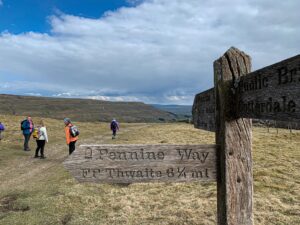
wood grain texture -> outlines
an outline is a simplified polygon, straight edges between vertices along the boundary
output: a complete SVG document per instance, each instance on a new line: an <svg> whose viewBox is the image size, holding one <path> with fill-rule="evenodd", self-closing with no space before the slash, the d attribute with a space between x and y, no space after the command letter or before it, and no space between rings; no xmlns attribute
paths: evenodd
<svg viewBox="0 0 300 225"><path fill-rule="evenodd" d="M193 120L194 127L197 128L206 130L211 131L215 131L215 92L214 88L212 88L208 90L198 94L195 96L192 110Z"/></svg>
<svg viewBox="0 0 300 225"><path fill-rule="evenodd" d="M155 182L180 182L203 181L216 181L216 145L81 145L74 153L68 157L64 163L65 168L80 182L115 183Z"/></svg>
<svg viewBox="0 0 300 225"><path fill-rule="evenodd" d="M216 143L221 147L217 154L217 176L218 225L253 225L253 219L252 207L253 198L252 154L251 156L252 144L252 121L249 119L237 119L237 97L234 88L235 81L240 77L250 72L251 66L251 60L249 56L235 48L230 48L222 57L214 62L215 85L216 97Z"/></svg>
<svg viewBox="0 0 300 225"><path fill-rule="evenodd" d="M238 117L263 119L294 122L300 122L300 55L299 55L261 69L242 77L236 82L238 110L237 109Z"/></svg>

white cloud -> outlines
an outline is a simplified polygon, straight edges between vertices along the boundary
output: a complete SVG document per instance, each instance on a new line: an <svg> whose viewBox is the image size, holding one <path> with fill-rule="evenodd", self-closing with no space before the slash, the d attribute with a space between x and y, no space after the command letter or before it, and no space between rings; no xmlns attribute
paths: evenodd
<svg viewBox="0 0 300 225"><path fill-rule="evenodd" d="M53 94L52 97L69 97L74 96L69 92L65 92L63 93Z"/></svg>
<svg viewBox="0 0 300 225"><path fill-rule="evenodd" d="M42 96L42 94L40 93L25 93L25 95L30 96Z"/></svg>
<svg viewBox="0 0 300 225"><path fill-rule="evenodd" d="M32 32L16 35L5 32L0 37L0 79L7 83L15 86L18 90L26 92L33 92L37 87L40 94L42 89L54 95L61 93L69 93L74 96L98 96L109 99L135 99L149 102L170 103L192 103L194 94L211 87L213 79L212 63L230 47L234 45L252 56L254 68L258 68L275 62L299 53L300 27L298 10L300 6L300 1L294 0L281 1L277 0L234 0L230 1L220 0L215 1L199 0L150 0L130 8L122 8L114 12L107 12L105 16L98 19L92 19L62 14L49 17L52 30L50 34L45 34ZM9 78L4 77L4 74L15 74L25 82L16 82Z"/></svg>
<svg viewBox="0 0 300 225"><path fill-rule="evenodd" d="M134 96L83 96L83 98L91 99L95 100L112 101L124 101L135 102L140 101L140 99Z"/></svg>

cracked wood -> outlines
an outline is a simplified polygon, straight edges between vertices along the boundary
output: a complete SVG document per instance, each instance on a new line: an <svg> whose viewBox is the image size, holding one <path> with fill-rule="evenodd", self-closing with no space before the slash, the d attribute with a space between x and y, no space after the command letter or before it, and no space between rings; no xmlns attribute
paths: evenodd
<svg viewBox="0 0 300 225"><path fill-rule="evenodd" d="M248 119L237 118L236 109L236 104L237 99L232 90L232 84L241 77L250 72L251 66L251 60L249 56L235 48L231 48L219 59L214 62L216 102L216 144L221 147L217 154L217 197L218 225L253 225L253 186L252 163L252 121Z"/></svg>

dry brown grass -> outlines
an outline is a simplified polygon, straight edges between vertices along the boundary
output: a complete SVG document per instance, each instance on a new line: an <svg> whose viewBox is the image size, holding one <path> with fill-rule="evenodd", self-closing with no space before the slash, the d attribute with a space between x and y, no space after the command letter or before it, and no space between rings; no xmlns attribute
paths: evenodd
<svg viewBox="0 0 300 225"><path fill-rule="evenodd" d="M216 223L216 183L171 183L134 184L127 186L123 186L103 184L78 184L63 167L62 163L68 153L63 134L63 122L46 118L46 124L49 130L50 142L46 147L47 160L32 159L33 153L22 152L22 137L19 133L19 127L20 117L0 116L0 120L6 124L8 128L5 139L0 144L0 224L6 225L21 224L66 224L70 225L127 224L199 224L208 225ZM285 130L279 130L278 136L275 129L268 133L266 128L254 128L253 158L254 162L254 204L255 224L277 224L296 225L300 224L300 146L300 131L292 134ZM139 143L214 144L214 133L194 129L191 125L185 124L121 124L121 132L116 140L111 140L108 124L101 123L77 123L81 131L80 143L115 143L124 144ZM34 149L34 142L30 144Z"/></svg>

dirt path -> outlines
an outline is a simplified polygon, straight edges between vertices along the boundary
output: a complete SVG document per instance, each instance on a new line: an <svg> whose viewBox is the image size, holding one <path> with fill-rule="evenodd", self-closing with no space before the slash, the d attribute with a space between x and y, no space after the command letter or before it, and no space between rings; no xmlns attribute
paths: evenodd
<svg viewBox="0 0 300 225"><path fill-rule="evenodd" d="M26 157L20 156L20 158L12 160L9 164L10 165L0 172L1 181L0 186L0 192L8 187L16 187L35 178L39 179L46 175L48 170L54 167L61 166L63 162L66 158L68 153L68 146L59 144L58 143L54 144L48 143L45 151L47 158L43 160L34 158L33 157L34 152L32 151L29 153L30 155ZM77 145L78 146L82 144L102 144L106 142L111 139L111 135L100 135L84 139L80 139ZM144 124L124 129L119 132L119 136L122 136L122 134L130 132L130 131L143 129L151 125Z"/></svg>

